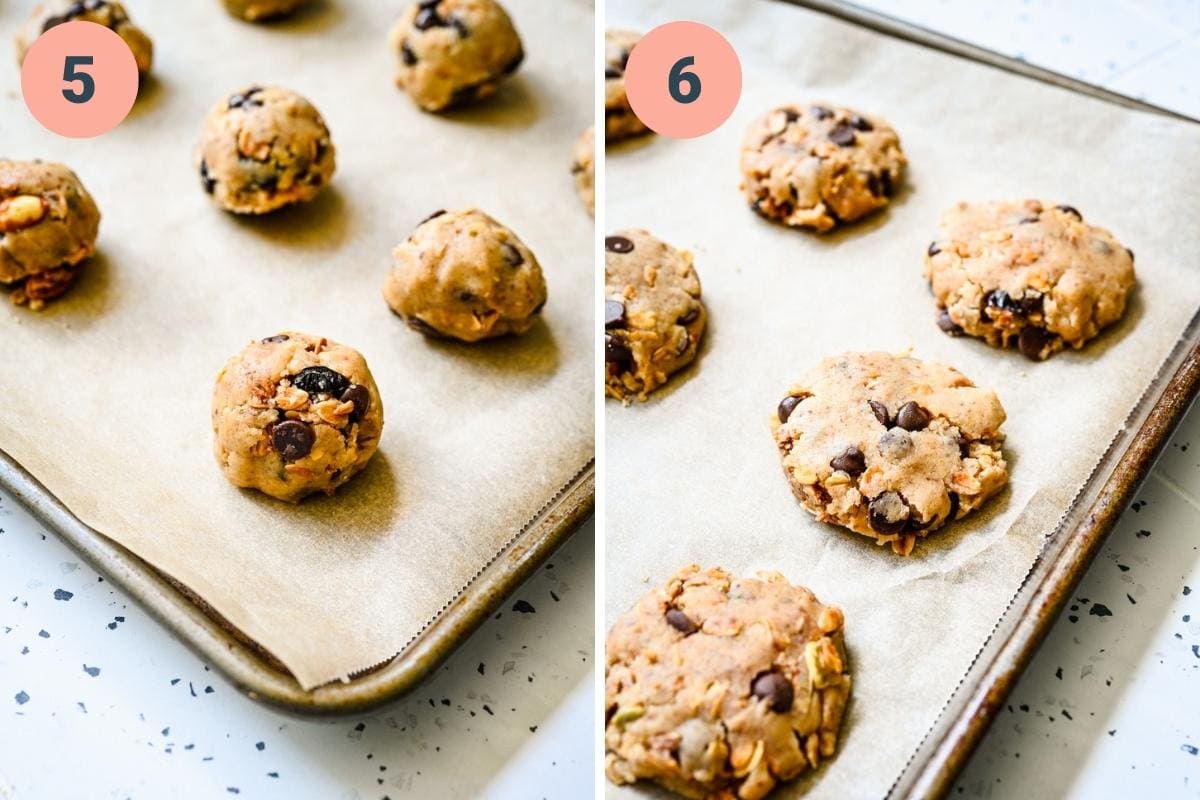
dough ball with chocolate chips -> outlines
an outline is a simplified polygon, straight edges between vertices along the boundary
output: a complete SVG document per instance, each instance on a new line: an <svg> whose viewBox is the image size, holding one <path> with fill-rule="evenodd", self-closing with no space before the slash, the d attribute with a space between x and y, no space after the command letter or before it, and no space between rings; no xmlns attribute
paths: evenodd
<svg viewBox="0 0 1200 800"><path fill-rule="evenodd" d="M457 211L439 211L424 221L393 252L394 265L386 280L383 293L387 304L415 330L434 337L447 337L469 342L510 334L523 334L532 327L547 299L546 283L536 257L515 233L478 209L470 208Z"/></svg>
<svg viewBox="0 0 1200 800"><path fill-rule="evenodd" d="M436 112L482 100L494 94L501 80L516 71L524 57L522 42L508 14L496 0L420 0L407 7L391 30L391 43L400 58L396 81L423 110Z"/></svg>
<svg viewBox="0 0 1200 800"><path fill-rule="evenodd" d="M849 353L826 359L790 387L770 420L785 474L797 499L821 521L839 525L888 545L899 555L909 555L917 540L979 508L1008 482L1007 466L1001 450L1005 412L993 390L979 388L951 366L883 353Z"/></svg>
<svg viewBox="0 0 1200 800"><path fill-rule="evenodd" d="M332 494L366 466L378 447L383 421L383 408L378 390L363 356L352 348L319 337L288 331L252 343L228 361L217 377L212 406L215 457L227 479L236 486L256 489L278 499L294 503L315 492Z"/></svg>
<svg viewBox="0 0 1200 800"><path fill-rule="evenodd" d="M779 106L751 123L741 149L742 189L752 209L766 218L794 227L810 227L825 233L841 222L850 222L887 205L900 183L906 162L897 134L884 120L848 109L824 104Z"/></svg>
<svg viewBox="0 0 1200 800"><path fill-rule="evenodd" d="M335 150L323 117L309 101L292 91L277 87L250 86L229 94L208 113L194 159L203 189L225 210L240 214L264 214L292 204L313 199L330 180L335 168Z"/></svg>
<svg viewBox="0 0 1200 800"><path fill-rule="evenodd" d="M94 253L101 212L76 175L67 167L59 163L0 160L0 288L10 292L14 303L40 309L47 302L65 293L85 260Z"/></svg>
<svg viewBox="0 0 1200 800"><path fill-rule="evenodd" d="M1133 251L1118 242L1108 230L1087 224L1075 207L1034 200L958 204L942 215L940 236L927 247L923 270L936 298L938 327L950 335L966 334L983 339L994 347L1017 347L1029 360L1042 361L1067 345L1077 349L1123 315L1135 278Z"/></svg>
<svg viewBox="0 0 1200 800"><path fill-rule="evenodd" d="M840 609L822 604L808 589L793 585L777 572L762 572L758 578L736 578L718 567L704 571L692 564L643 597L634 608L619 618L608 633L605 652L605 772L618 785L649 779L687 798L760 800L782 781L793 780L835 754L839 729L852 684L843 640L844 618Z"/></svg>
<svg viewBox="0 0 1200 800"><path fill-rule="evenodd" d="M678 250L652 236L647 230L623 230L605 239L605 299L604 320L606 395L625 401L634 396L642 400L695 358L706 323L706 311L701 299L701 289L690 252Z"/></svg>
<svg viewBox="0 0 1200 800"><path fill-rule="evenodd" d="M268 21L285 16L309 4L310 0L223 0L225 7L230 14L250 22Z"/></svg>
<svg viewBox="0 0 1200 800"><path fill-rule="evenodd" d="M75 21L84 21L99 24L115 32L130 48L140 73L150 72L153 56L153 46L149 37L131 21L123 5L109 0L44 0L35 5L27 21L19 31L16 40L18 62L22 64L28 50L42 33L60 24Z"/></svg>
<svg viewBox="0 0 1200 800"><path fill-rule="evenodd" d="M594 164L595 154L594 127L589 127L577 140L574 146L571 170L575 177L578 193L589 214L594 216L595 196L595 168Z"/></svg>
<svg viewBox="0 0 1200 800"><path fill-rule="evenodd" d="M650 131L634 113L627 98L625 83L625 70L631 51L641 38L640 34L625 30L606 30L605 38L605 144L611 143L643 134Z"/></svg>

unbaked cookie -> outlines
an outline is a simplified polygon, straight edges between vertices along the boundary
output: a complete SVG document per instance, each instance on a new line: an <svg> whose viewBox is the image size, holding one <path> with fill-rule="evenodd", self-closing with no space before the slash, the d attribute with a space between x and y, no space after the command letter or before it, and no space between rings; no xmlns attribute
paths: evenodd
<svg viewBox="0 0 1200 800"><path fill-rule="evenodd" d="M522 42L508 14L496 0L421 0L407 8L391 30L391 42L400 59L396 81L423 110L436 112L482 100L494 94L501 80L516 71L524 57Z"/></svg>
<svg viewBox="0 0 1200 800"><path fill-rule="evenodd" d="M760 573L760 578L735 578L718 567L702 572L695 564L680 571L662 587L654 589L614 624L606 640L606 775L618 785L648 778L688 798L757 800L767 795L778 782L793 779L834 755L851 684L843 641L843 614L838 608L821 604L808 589L789 584L780 573Z"/></svg>
<svg viewBox="0 0 1200 800"><path fill-rule="evenodd" d="M649 130L633 112L626 95L625 70L631 51L641 38L640 34L624 30L608 30L605 34L605 144L611 143L645 133Z"/></svg>
<svg viewBox="0 0 1200 800"><path fill-rule="evenodd" d="M964 375L948 365L884 353L849 353L826 359L790 387L772 418L772 428L786 477L799 501L821 521L837 524L890 545L897 554L908 555L917 540L980 507L1007 482L1007 466L1001 451L1004 410L993 391L976 387Z"/></svg>
<svg viewBox="0 0 1200 800"><path fill-rule="evenodd" d="M849 222L887 205L899 185L906 162L897 134L884 120L848 109L820 103L807 106L781 105L754 121L748 129L741 151L742 189L752 209L766 218L794 227L810 227L824 233L841 222Z"/></svg>
<svg viewBox="0 0 1200 800"><path fill-rule="evenodd" d="M1077 349L1123 315L1135 279L1133 251L1118 242L1108 230L1087 224L1074 207L1031 200L1009 202L959 203L942 216L940 237L927 247L923 271L933 290L938 309L937 325L950 335L969 334L1000 348L1015 345L1030 360L1041 361L1067 345Z"/></svg>
<svg viewBox="0 0 1200 800"><path fill-rule="evenodd" d="M60 163L0 160L0 287L10 292L12 301L19 305L27 304L35 310L66 292L85 259L94 253L101 212L74 172Z"/></svg>
<svg viewBox="0 0 1200 800"><path fill-rule="evenodd" d="M383 409L377 387L362 355L355 350L320 337L288 331L252 343L228 361L218 376L212 402L214 452L221 469L234 486L257 489L277 499L295 503L315 491L331 495L365 467L377 449L383 424Z"/></svg>
<svg viewBox="0 0 1200 800"><path fill-rule="evenodd" d="M292 13L300 8L309 4L310 0L223 0L225 6L229 13L244 20L252 22L269 21Z"/></svg>
<svg viewBox="0 0 1200 800"><path fill-rule="evenodd" d="M330 180L335 168L335 149L324 121L315 107L295 92L277 87L250 86L229 94L208 113L194 159L204 189L223 209L240 214L264 214L294 203L312 200Z"/></svg>
<svg viewBox="0 0 1200 800"><path fill-rule="evenodd" d="M413 233L393 250L394 265L386 280L383 293L387 304L414 329L426 335L448 337L470 342L510 334L523 334L533 326L547 299L546 283L536 257L515 233L478 209L470 208L457 211L438 211L421 223Z"/></svg>
<svg viewBox="0 0 1200 800"><path fill-rule="evenodd" d="M589 213L594 216L594 183L595 177L594 160L595 154L594 127L589 127L577 140L574 146L571 170L575 177L578 192L582 201Z"/></svg>
<svg viewBox="0 0 1200 800"><path fill-rule="evenodd" d="M18 33L16 40L18 62L22 63L28 50L42 33L58 25L73 21L85 21L99 24L112 30L128 45L135 59L139 72L144 74L150 71L153 57L153 48L151 40L142 30L132 23L123 5L109 0L44 0L35 6L26 22Z"/></svg>
<svg viewBox="0 0 1200 800"><path fill-rule="evenodd" d="M706 310L700 299L701 289L690 252L677 250L641 229L620 232L605 239L605 338L606 394L623 401L633 395L642 400L695 358L706 322Z"/></svg>

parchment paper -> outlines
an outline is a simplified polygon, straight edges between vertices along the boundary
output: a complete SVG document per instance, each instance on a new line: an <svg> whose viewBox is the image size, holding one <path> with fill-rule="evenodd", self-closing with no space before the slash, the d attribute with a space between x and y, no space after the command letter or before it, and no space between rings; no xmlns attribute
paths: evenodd
<svg viewBox="0 0 1200 800"><path fill-rule="evenodd" d="M654 138L607 150L608 229L643 225L670 243L693 250L711 320L698 363L643 406L607 402L607 622L683 564L721 565L740 574L773 568L844 609L854 688L838 755L818 773L780 792L782 797L865 798L886 795L1013 597L1041 547L1200 302L1200 209L1200 127L1140 114L894 40L785 4L744 0L609 0L607 25L645 30L672 19L690 18L713 26L729 38L743 61L743 95L730 121L711 135L685 142ZM995 388L1005 406L1010 487L979 514L918 544L912 556L900 558L860 536L818 523L791 497L767 424L789 383L824 356L854 349L900 351L910 346L917 357L953 363L979 384ZM947 338L933 324L934 305L921 274L921 258L943 209L960 199L985 200L1029 196L1070 203L1135 250L1139 286L1123 322L1084 349L1038 364L971 339ZM768 224L749 211L738 189L737 151L749 121L775 104L820 99L880 114L896 127L911 163L906 183L889 210L830 237ZM635 790L609 788L610 797L631 797Z"/></svg>
<svg viewBox="0 0 1200 800"><path fill-rule="evenodd" d="M16 64L0 61L1 132L5 156L61 160L75 168L102 210L99 252L69 296L41 313L1 305L0 444L81 518L184 583L285 663L306 689L375 664L396 654L591 457L593 450L592 222L578 201L569 169L572 142L593 118L593 11L590 1L505 0L525 43L527 61L493 103L440 117L420 112L393 84L394 58L385 38L399 5L361 0L329 0L290 21L258 27L234 20L215 1L182 3L136 2L128 10L155 41L154 77L124 124L98 139L73 142L45 132L23 107ZM333 498L313 498L296 508L226 484L212 457L209 403L217 370L247 342L286 328L316 333L357 348L367 357L384 399L386 420L380 450L367 470ZM527 337L468 346L430 342L406 329L380 298L392 247L432 210L477 205L514 229L540 258L550 290L544 318ZM338 151L333 186L310 205L261 219L238 219L210 205L190 160L203 117L224 93L251 82L278 83L305 94L325 116ZM0 44L10 41L30 5L7 3L0 14Z"/></svg>

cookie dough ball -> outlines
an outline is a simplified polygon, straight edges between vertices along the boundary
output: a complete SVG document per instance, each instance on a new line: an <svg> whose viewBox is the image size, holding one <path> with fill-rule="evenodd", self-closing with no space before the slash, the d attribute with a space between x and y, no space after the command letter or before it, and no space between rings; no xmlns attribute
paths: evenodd
<svg viewBox="0 0 1200 800"><path fill-rule="evenodd" d="M718 567L703 572L695 564L680 571L663 586L651 591L613 625L606 642L605 707L605 768L608 778L619 785L649 779L685 797L760 800L780 782L793 779L834 755L851 682L843 640L843 614L838 608L822 605L808 589L790 585L781 573L761 573L759 578L736 578Z"/></svg>
<svg viewBox="0 0 1200 800"><path fill-rule="evenodd" d="M906 162L897 134L884 120L844 108L820 104L807 106L789 105L779 106L751 123L741 149L742 189L752 209L764 217L794 227L810 227L824 233L840 223L849 222L887 205L899 185Z"/></svg>
<svg viewBox="0 0 1200 800"><path fill-rule="evenodd" d="M1104 229L1087 224L1074 207L1035 200L958 204L943 215L939 238L928 246L923 270L936 298L938 327L950 335L966 334L983 339L995 347L1016 346L1027 358L1040 362L1067 345L1077 349L1123 315L1135 278L1133 253Z"/></svg>
<svg viewBox="0 0 1200 800"><path fill-rule="evenodd" d="M524 57L523 45L510 17L495 0L422 0L411 5L394 25L391 32L391 44L400 57L397 84L407 92L418 106L427 111L436 112L482 100L494 94L501 80L516 71Z"/></svg>
<svg viewBox="0 0 1200 800"><path fill-rule="evenodd" d="M574 145L571 171L575 176L577 188L581 199L589 214L594 216L595 177L594 158L595 152L594 127L589 127L578 139Z"/></svg>
<svg viewBox="0 0 1200 800"><path fill-rule="evenodd" d="M335 168L335 150L324 120L314 106L295 92L277 87L250 86L231 93L209 112L194 159L204 189L220 207L237 214L264 214L294 203L312 200L330 180Z"/></svg>
<svg viewBox="0 0 1200 800"><path fill-rule="evenodd" d="M42 33L58 25L73 21L86 21L102 25L114 31L128 45L134 56L139 72L144 74L150 71L153 57L153 46L149 37L130 20L123 5L109 0L45 0L36 5L27 21L18 33L16 41L18 62L22 63L28 50Z"/></svg>
<svg viewBox="0 0 1200 800"><path fill-rule="evenodd" d="M536 257L512 231L478 209L470 208L458 211L439 211L421 223L406 240L393 250L394 266L386 280L383 295L390 308L415 330L434 337L446 337L472 342L509 334L523 334L531 328L547 299L546 283Z"/></svg>
<svg viewBox="0 0 1200 800"><path fill-rule="evenodd" d="M267 21L287 15L309 4L310 0L223 0L225 6L229 13L244 20L251 22Z"/></svg>
<svg viewBox="0 0 1200 800"><path fill-rule="evenodd" d="M215 457L227 479L237 487L254 488L280 500L295 503L313 492L333 493L365 467L377 449L383 424L383 409L379 393L363 355L353 349L320 337L289 331L250 344L227 362L217 377L212 406Z"/></svg>
<svg viewBox="0 0 1200 800"><path fill-rule="evenodd" d="M94 253L101 212L74 172L59 163L0 160L0 286L10 292L14 303L40 309L47 302L64 294L76 276L84 260Z"/></svg>
<svg viewBox="0 0 1200 800"><path fill-rule="evenodd" d="M633 112L626 95L625 70L631 51L641 38L640 34L624 30L608 30L605 34L605 140L606 144L643 134L649 130Z"/></svg>
<svg viewBox="0 0 1200 800"><path fill-rule="evenodd" d="M622 231L605 239L605 341L606 395L625 401L634 396L642 400L695 358L706 323L706 310L700 299L701 290L690 252L677 250L641 229Z"/></svg>
<svg viewBox="0 0 1200 800"><path fill-rule="evenodd" d="M833 523L890 545L897 554L908 555L917 540L978 508L1007 483L1007 466L1001 451L1005 412L993 390L978 388L952 366L884 353L849 353L826 359L789 388L772 418L772 427L785 474L796 497L819 521Z"/></svg>

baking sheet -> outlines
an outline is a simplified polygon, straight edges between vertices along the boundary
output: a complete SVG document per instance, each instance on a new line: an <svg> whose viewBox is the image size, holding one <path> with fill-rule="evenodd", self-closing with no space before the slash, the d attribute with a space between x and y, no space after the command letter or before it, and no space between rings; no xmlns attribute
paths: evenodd
<svg viewBox="0 0 1200 800"><path fill-rule="evenodd" d="M593 455L592 224L578 203L569 169L571 144L592 119L592 5L582 0L546 4L531 0L506 1L525 43L527 61L492 103L441 117L421 113L393 86L394 62L385 37L396 8L366 1L337 0L279 24L257 27L233 20L215 3L140 3L129 12L156 44L154 75L125 124L95 140L71 141L44 132L22 106L17 69L0 70L1 129L7 157L59 159L75 168L103 211L98 253L68 297L37 314L4 305L0 310L6 357L0 362L0 448L19 461L84 521L183 583L282 661L306 689L377 664L401 650ZM367 357L384 398L386 423L379 452L367 470L333 498L313 498L296 508L227 485L212 459L209 411L212 383L224 360L250 340L287 328L306 330L355 347ZM428 341L404 328L379 297L392 247L432 210L478 205L514 229L540 258L550 290L543 320L525 337L471 347ZM251 82L284 84L313 100L331 128L339 162L332 186L311 204L262 219L237 219L210 206L190 161L203 116L224 92ZM0 10L0 30L15 31L28 7Z"/></svg>
<svg viewBox="0 0 1200 800"><path fill-rule="evenodd" d="M1018 589L1037 554L1200 303L1200 233L1178 223L1200 212L1192 177L1200 167L1200 136L1195 126L1126 110L898 41L803 10L766 2L609 1L607 26L645 29L682 16L712 25L729 38L743 61L743 96L731 120L706 138L684 141L651 138L607 151L607 227L645 226L674 245L694 250L711 322L698 362L644 406L607 403L608 623L683 563L720 564L739 573L776 568L844 609L855 686L837 757L817 774L787 787L782 796L869 797L886 795ZM919 357L947 361L998 393L1008 412L1009 488L977 515L922 542L906 560L859 536L817 523L792 499L766 423L790 381L827 354L856 349L908 349ZM921 275L921 259L942 210L955 201L1029 196L1070 203L1136 251L1139 283L1124 321L1084 349L1038 365L970 339L946 338L933 324L933 304ZM896 126L911 162L905 185L889 210L830 237L770 225L747 211L738 186L737 153L746 124L773 104L818 99L876 112ZM608 787L611 797L632 796L635 789Z"/></svg>

